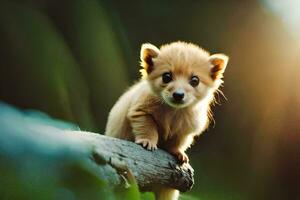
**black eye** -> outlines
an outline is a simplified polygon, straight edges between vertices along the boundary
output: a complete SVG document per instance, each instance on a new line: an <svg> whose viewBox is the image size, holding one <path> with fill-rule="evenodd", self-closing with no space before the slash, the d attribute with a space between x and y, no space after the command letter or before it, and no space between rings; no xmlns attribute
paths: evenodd
<svg viewBox="0 0 300 200"><path fill-rule="evenodd" d="M172 74L169 72L167 72L163 74L162 77L163 83L168 83L172 81Z"/></svg>
<svg viewBox="0 0 300 200"><path fill-rule="evenodd" d="M192 76L190 80L190 85L194 87L198 86L199 82L199 78L196 76Z"/></svg>

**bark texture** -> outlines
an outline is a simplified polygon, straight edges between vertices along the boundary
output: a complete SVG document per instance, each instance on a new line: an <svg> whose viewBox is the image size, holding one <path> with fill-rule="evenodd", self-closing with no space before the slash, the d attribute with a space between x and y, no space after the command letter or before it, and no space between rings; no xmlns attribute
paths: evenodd
<svg viewBox="0 0 300 200"><path fill-rule="evenodd" d="M188 164L179 164L177 160L173 156L166 152L159 149L152 151L145 150L143 147L132 142L106 136L90 132L74 131L67 131L66 134L75 134L87 143L92 147L91 156L93 162L92 163L101 177L105 177L106 181L113 185L117 186L123 184L127 186L134 183L137 183L141 191L152 191L162 186L165 186L177 189L182 192L190 190L194 182L193 177L193 168Z"/></svg>

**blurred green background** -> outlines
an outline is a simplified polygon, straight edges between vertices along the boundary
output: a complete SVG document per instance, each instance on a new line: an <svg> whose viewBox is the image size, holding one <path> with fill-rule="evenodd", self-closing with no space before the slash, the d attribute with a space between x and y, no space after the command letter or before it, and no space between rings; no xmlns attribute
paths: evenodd
<svg viewBox="0 0 300 200"><path fill-rule="evenodd" d="M206 200L242 200L299 199L300 135L300 83L299 78L300 32L300 3L295 0L284 1L260 0L246 0L176 1L136 0L132 1L84 0L1 0L0 7L0 100L22 109L33 109L42 111L55 118L76 124L83 130L103 133L108 113L116 100L132 83L139 79L139 51L142 43L149 42L159 46L166 43L179 40L196 43L213 53L222 52L230 56L230 61L225 73L225 83L222 89L228 100L220 97L221 106L217 105L213 109L216 123L197 139L196 143L188 152L195 171L195 186L184 198ZM10 166L11 160L1 159L0 174L4 173L6 165ZM16 187L13 182L5 182L1 176L0 187ZM80 199L80 196L66 194L63 199ZM47 197L39 199L54 199ZM30 191L23 188L23 192Z"/></svg>

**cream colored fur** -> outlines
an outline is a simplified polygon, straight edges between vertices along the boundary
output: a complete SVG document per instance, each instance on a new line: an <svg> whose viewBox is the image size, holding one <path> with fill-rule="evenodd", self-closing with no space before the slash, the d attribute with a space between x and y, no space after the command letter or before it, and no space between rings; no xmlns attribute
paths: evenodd
<svg viewBox="0 0 300 200"><path fill-rule="evenodd" d="M222 76L228 61L228 57L222 54L215 54L210 56L208 52L193 44L181 42L176 42L163 46L159 49L151 44L143 44L141 50L141 61L143 78L122 95L112 109L109 115L105 134L115 137L133 141L142 145L149 150L154 150L158 147L164 149L174 155L182 162L188 162L188 158L184 151L193 143L194 136L201 134L207 127L209 123L209 116L210 104L214 98L214 94L222 82ZM174 200L178 199L179 191L169 188L165 188L155 194L159 200ZM172 101L172 94L179 88L184 91L185 95L182 103L178 104ZM169 71L172 75L172 81L168 83L162 82L162 75ZM200 79L199 84L194 88L190 83L191 76L196 76Z"/></svg>

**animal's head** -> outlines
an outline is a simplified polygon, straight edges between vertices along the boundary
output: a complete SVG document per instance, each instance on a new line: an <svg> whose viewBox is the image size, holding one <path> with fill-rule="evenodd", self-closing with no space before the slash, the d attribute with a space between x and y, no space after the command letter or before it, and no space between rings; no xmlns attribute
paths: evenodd
<svg viewBox="0 0 300 200"><path fill-rule="evenodd" d="M182 42L176 42L162 46L160 49L149 43L141 45L141 64L143 68L141 71L144 78L148 80L154 92L162 98L169 105L176 108L181 108L189 106L206 99L210 101L212 98L214 93L222 83L222 77L228 61L228 57L223 54L215 54L211 55L207 52L194 44Z"/></svg>

